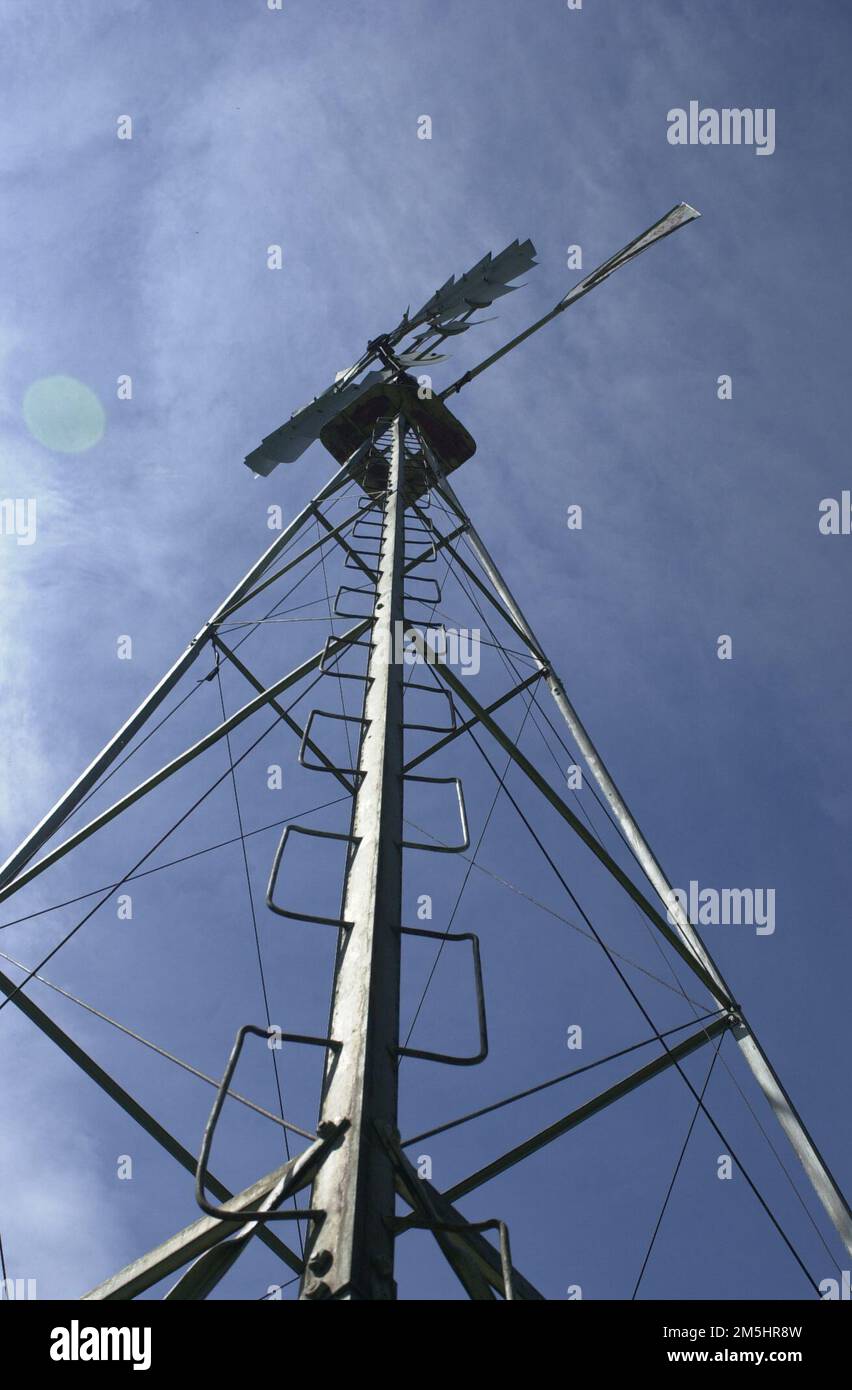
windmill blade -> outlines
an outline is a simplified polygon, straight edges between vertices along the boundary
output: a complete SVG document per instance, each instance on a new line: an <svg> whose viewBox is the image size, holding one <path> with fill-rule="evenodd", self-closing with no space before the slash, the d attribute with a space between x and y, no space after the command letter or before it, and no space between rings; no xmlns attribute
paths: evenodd
<svg viewBox="0 0 852 1390"><path fill-rule="evenodd" d="M557 304L553 309L460 378L439 395L442 400L455 393L541 328L608 278L615 270L628 263L654 244L701 215L698 211L686 203L680 203L645 231L573 287Z"/></svg>
<svg viewBox="0 0 852 1390"><path fill-rule="evenodd" d="M459 319L452 321L446 321L441 324L440 331L442 336L450 336L459 335L473 327L475 323L466 319ZM482 322L481 319L475 322Z"/></svg>
<svg viewBox="0 0 852 1390"><path fill-rule="evenodd" d="M522 243L516 240L496 256L488 253L457 281L452 275L407 323L408 330L428 321L440 325L470 310L487 307L497 299L519 287L508 283L526 273L537 264L535 247L529 239Z"/></svg>
<svg viewBox="0 0 852 1390"><path fill-rule="evenodd" d="M319 436L325 425L354 403L356 399L379 381L390 379L393 374L387 370L377 370L368 373L360 382L350 382L351 371L341 374L340 379L310 403L294 413L285 424L264 438L260 445L245 458L244 463L256 474L268 476L278 464L295 462Z"/></svg>

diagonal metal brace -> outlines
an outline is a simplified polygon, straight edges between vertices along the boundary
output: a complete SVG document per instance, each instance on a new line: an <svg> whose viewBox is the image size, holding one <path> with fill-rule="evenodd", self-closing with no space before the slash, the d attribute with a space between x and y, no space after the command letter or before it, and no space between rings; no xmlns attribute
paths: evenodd
<svg viewBox="0 0 852 1390"><path fill-rule="evenodd" d="M204 1299L227 1273L253 1238L264 1229L262 1222L276 1214L280 1204L310 1183L331 1147L348 1126L348 1120L324 1126L323 1133L310 1147L287 1164L271 1188L267 1190L258 1206L242 1214L252 1217L236 1233L202 1253L165 1296L166 1301L183 1301ZM221 1215L209 1219L223 1224ZM225 1220L225 1234L230 1228L230 1222Z"/></svg>
<svg viewBox="0 0 852 1390"><path fill-rule="evenodd" d="M350 794L354 794L354 787L341 770L337 768L318 746L306 737L306 732L279 701L273 696L267 696L268 702L270 706L296 735L309 747L326 766L326 770L332 773ZM265 688L260 681L217 634L213 639L213 646L220 650L247 682L259 693L265 693Z"/></svg>
<svg viewBox="0 0 852 1390"><path fill-rule="evenodd" d="M6 975L0 971L0 988L12 1004L44 1033L84 1072L190 1174L196 1172L196 1161L193 1155L126 1090ZM273 1232L264 1230L260 1238L292 1269L300 1271L303 1263ZM232 1196L230 1190L211 1174L207 1176L210 1188L220 1199L229 1200Z"/></svg>
<svg viewBox="0 0 852 1390"><path fill-rule="evenodd" d="M717 979L712 977L695 954L669 926L663 917L597 838L570 809L564 800L469 691L445 662L439 661L432 666L454 694L472 712L498 743L621 885L724 1009L736 1007ZM425 643L420 635L412 628L412 643L425 659Z"/></svg>
<svg viewBox="0 0 852 1390"><path fill-rule="evenodd" d="M146 779L33 864L26 868L11 882L0 888L0 902L6 899L105 825L220 740L266 705L270 699L296 684L320 666L325 652L323 648L240 708L194 744ZM371 627L372 619L365 619L343 634L342 638L356 640Z"/></svg>
<svg viewBox="0 0 852 1390"><path fill-rule="evenodd" d="M360 554L344 537L341 527L332 528L331 524L318 507L314 506L313 510L317 519L327 530L329 534L325 539L334 538L350 559L354 559L355 567L360 569L374 584L377 579L377 571L372 567L368 565ZM367 511L373 509L368 507ZM358 514L363 516L363 512Z"/></svg>
<svg viewBox="0 0 852 1390"><path fill-rule="evenodd" d="M451 729L441 738L432 744L405 764L404 771L406 775L414 768L429 758L436 752L450 743L475 726L479 721L479 717L475 715ZM487 713L491 714L542 679L543 673L537 670L528 677L502 695L486 708ZM418 727L409 725L406 727Z"/></svg>
<svg viewBox="0 0 852 1390"><path fill-rule="evenodd" d="M244 1211L263 1201L290 1170L295 1160L290 1160L223 1204L223 1209L233 1215L233 1221L215 1217L205 1216L189 1225L82 1296L84 1301L118 1301L131 1300L206 1251L226 1240L231 1232L245 1222ZM302 1262L297 1261L297 1272Z"/></svg>
<svg viewBox="0 0 852 1390"><path fill-rule="evenodd" d="M649 1080L673 1066L732 1026L734 1021L732 1016L726 1014L709 1023L677 1045L664 1051L659 1057L632 1073L546 1128L448 1189L444 1195L448 1201L454 1201L474 1190L541 1149Z"/></svg>
<svg viewBox="0 0 852 1390"><path fill-rule="evenodd" d="M243 598L291 540L310 520L313 513L309 504L278 536L204 625L171 668L104 748L0 868L0 887L10 883L27 863L34 858L77 807L166 698L204 649L223 614ZM322 503L339 491L353 475L363 450L359 450L315 495L314 503Z"/></svg>
<svg viewBox="0 0 852 1390"><path fill-rule="evenodd" d="M424 1219L406 1218L397 1224L398 1232L412 1227L431 1229L440 1248L471 1298L476 1301L493 1301L495 1288L508 1300L541 1301L544 1296L512 1265L505 1223L497 1221L471 1223L429 1182L420 1178L412 1164L399 1147L398 1136L385 1131L381 1136L394 1164L398 1192L414 1211L420 1212ZM501 1248L498 1253L480 1232L497 1227L501 1232Z"/></svg>

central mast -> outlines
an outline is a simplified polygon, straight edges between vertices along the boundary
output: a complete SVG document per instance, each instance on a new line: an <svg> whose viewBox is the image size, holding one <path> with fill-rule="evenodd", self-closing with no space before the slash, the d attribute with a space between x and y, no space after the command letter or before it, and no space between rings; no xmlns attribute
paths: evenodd
<svg viewBox="0 0 852 1390"><path fill-rule="evenodd" d="M380 1133L396 1130L402 892L403 728L403 667L392 645L397 623L402 624L405 550L405 418L397 414L390 426L391 446L379 550L373 616L346 880L331 1010L330 1035L341 1046L330 1054L324 1085L319 1124L344 1117L350 1125L317 1174L310 1205L327 1213L312 1237L302 1298L395 1299L393 1267L395 1188L394 1171Z"/></svg>

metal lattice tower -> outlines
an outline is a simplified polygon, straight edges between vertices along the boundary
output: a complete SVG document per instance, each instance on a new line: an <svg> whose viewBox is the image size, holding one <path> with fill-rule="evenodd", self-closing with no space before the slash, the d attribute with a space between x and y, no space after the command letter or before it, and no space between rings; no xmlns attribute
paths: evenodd
<svg viewBox="0 0 852 1390"><path fill-rule="evenodd" d="M42 966L18 982L0 973L4 995L193 1177L203 1217L87 1294L89 1300L132 1298L182 1270L166 1297L205 1298L254 1238L261 1240L298 1276L303 1299L394 1299L394 1247L399 1233L414 1228L430 1231L469 1297L537 1300L539 1291L513 1264L506 1221L499 1215L471 1222L458 1205L465 1197L662 1073L678 1070L701 1109L704 1101L680 1066L694 1053L732 1035L846 1249L852 1251L851 1210L727 984L685 912L573 706L551 660L448 480L474 453L475 443L445 401L636 256L698 215L683 203L562 297L554 309L437 395L411 374L442 359L433 349L474 326L476 313L513 289L510 283L535 264L532 244L518 242L447 283L417 312L377 339L331 387L270 436L245 460L258 475L297 458L318 438L335 458L339 470L257 561L138 709L0 870L0 903L9 900L216 745L227 747L243 852L246 846L230 735L272 712L274 728L297 735L301 768L334 781L348 805L348 825L320 829L289 818L281 833L263 892L269 913L333 935L336 941L326 1033L292 1033L270 1023L241 1026L196 1157L29 997L25 987ZM708 1002L692 1023L656 1033L659 1055L443 1191L417 1171L398 1132L399 1061L407 1055L438 1066L476 1066L489 1051L479 938L471 932L433 931L404 921L404 862L407 851L462 854L471 846L462 779L430 761L478 731L625 893L664 946L701 986ZM318 1050L324 1063L315 1131L279 1119L286 1134L300 1136L306 1147L235 1196L209 1171L215 1136L246 1044L256 1036L277 1048ZM413 937L472 954L479 1049L465 1056L412 1047L399 1031L402 952ZM346 567L331 616L348 626L272 682L239 654L235 633L276 619L253 616L252 605L279 592L283 581L335 553ZM199 686L230 670L252 694L198 739L79 825L71 820L150 735L153 718L203 655L215 662ZM649 885L650 896L500 722L504 711L525 700L530 710L540 687L548 689L603 807ZM448 653L440 581L422 572L441 558L479 614L494 619L493 650L511 679L488 704L475 696ZM342 852L340 910L311 912L287 898L291 856L309 842ZM456 840L413 838L407 800L416 783L447 793L460 815ZM296 711L304 692L318 683L340 688L341 710ZM332 723L346 736L351 762L331 754L321 727ZM280 1237L281 1223L296 1222L308 1235L299 1254ZM443 722L410 715L425 694L444 712ZM409 745L412 729L430 735L414 752ZM357 693L355 707L342 698L343 684Z"/></svg>

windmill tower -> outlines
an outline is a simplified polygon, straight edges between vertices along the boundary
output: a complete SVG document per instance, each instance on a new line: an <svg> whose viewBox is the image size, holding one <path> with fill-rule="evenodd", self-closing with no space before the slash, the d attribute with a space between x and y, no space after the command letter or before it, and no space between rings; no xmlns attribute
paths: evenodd
<svg viewBox="0 0 852 1390"><path fill-rule="evenodd" d="M60 947L16 980L0 972L5 1001L23 1013L193 1177L202 1217L86 1294L91 1300L132 1298L166 1281L168 1299L203 1298L218 1286L253 1240L261 1241L292 1271L305 1300L392 1299L396 1296L394 1250L401 1232L429 1231L468 1295L474 1299L538 1299L535 1283L514 1266L507 1223L499 1210L484 1220L467 1219L459 1205L466 1197L665 1072L679 1074L698 1107L717 1126L683 1063L706 1047L715 1059L724 1038L733 1038L846 1249L852 1251L852 1213L749 1023L742 1002L721 974L676 895L572 703L554 664L451 485L451 475L472 457L476 443L446 402L628 262L699 215L682 203L574 287L544 316L437 394L421 375L441 358L438 348L473 327L477 317L535 264L533 244L517 242L441 287L419 310L370 343L358 361L251 453L245 462L258 476L297 459L318 438L339 465L334 475L266 550L131 717L0 869L0 904L21 899L45 874L219 746L226 749L259 958L257 898L262 896L266 920L334 942L326 1031L298 1032L267 1021L240 1026L200 1144L193 1153L39 1006L26 990ZM504 1100L405 1140L399 1133L400 1060L409 1057L437 1068L475 1068L490 1050L481 940L472 932L416 926L406 918L405 865L409 855L463 856L474 865L464 783L450 759L471 740L560 883L569 890L555 857L536 833L524 800L507 788L508 769L632 903L671 960L688 973L702 997L691 1021L660 1030L588 916L586 933L601 947L648 1024L656 1054L574 1108L443 1190L420 1171L406 1151L419 1141L507 1104ZM318 1119L312 1130L279 1116L280 1127L304 1147L235 1195L210 1171L226 1100L239 1099L236 1075L255 1039L286 1058L303 1049L320 1059ZM262 886L251 869L237 773L236 739L272 715L264 729L295 736L300 772L342 789L336 820L321 827L292 816L281 826ZM413 1046L401 1026L401 974L405 952L419 944L453 955L467 988L477 1042L466 1051ZM199 661L205 670L189 692L216 684L222 715L201 736L91 814L82 809L160 728ZM506 717L519 707L535 718L546 690L559 718L547 726L578 761L601 810L632 860L632 871L507 727ZM284 674L269 678L241 647L249 637L266 646L298 575L322 566L329 634ZM339 857L339 902L334 908L295 900L292 885L314 851ZM450 572L489 637L447 624L445 590ZM442 806L447 836L417 828L410 806L419 794ZM240 678L246 697L227 715L222 693L222 672ZM494 690L485 695L467 677L487 648ZM313 687L336 692L340 708L296 708ZM325 566L332 555L344 568L332 603ZM301 1249L285 1243L286 1223L297 1223ZM150 850L106 895L139 875Z"/></svg>

